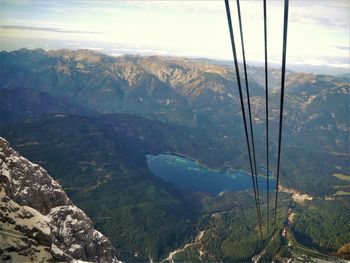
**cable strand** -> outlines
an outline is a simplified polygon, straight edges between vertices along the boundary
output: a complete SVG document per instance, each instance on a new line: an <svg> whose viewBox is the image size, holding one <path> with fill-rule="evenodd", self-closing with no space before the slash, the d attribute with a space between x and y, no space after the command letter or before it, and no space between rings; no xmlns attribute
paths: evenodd
<svg viewBox="0 0 350 263"><path fill-rule="evenodd" d="M266 0L263 0L263 4L264 26L264 38L265 60L265 101L266 109L265 107L266 129L266 192L267 192L266 196L267 212L266 210L267 218L267 236L269 235L270 229L269 231L270 223L270 209L269 204L270 200L269 187L269 137L269 115L268 108L269 110L268 89L268 61L267 40L267 11Z"/></svg>
<svg viewBox="0 0 350 263"><path fill-rule="evenodd" d="M286 60L287 38L288 22L288 18L289 0L285 0L284 9L284 19L283 40L283 45L282 62L281 83L280 109L279 124L279 128L278 149L277 166L276 181L275 202L274 221L274 225L276 228L277 213L278 191L279 184L280 170L281 145L282 140L282 136L283 114L284 98L285 78Z"/></svg>
<svg viewBox="0 0 350 263"><path fill-rule="evenodd" d="M248 81L247 70L246 59L245 54L244 41L243 30L241 14L240 5L240 0L236 0L237 6L239 24L241 40L242 52L243 63L244 69L245 82L247 98L248 109L249 123L250 129L251 141L253 156L253 163L255 179L255 183L257 195L258 208L259 212L259 218L260 222L262 221L261 216L260 200L259 187L257 175L256 157L254 136L252 119L251 108L250 97Z"/></svg>
<svg viewBox="0 0 350 263"><path fill-rule="evenodd" d="M227 18L229 30L233 55L235 67L237 81L240 99L241 108L244 127L245 133L246 142L248 150L249 160L251 173L253 184L255 200L256 207L258 218L260 234L261 240L262 238L262 232L261 223L259 219L259 213L255 183L253 170L252 159L249 140L248 133L247 124L245 115L245 111L243 101L242 91L240 77L238 65L237 56L234 37L231 17L229 4L229 0L225 0L225 3Z"/></svg>

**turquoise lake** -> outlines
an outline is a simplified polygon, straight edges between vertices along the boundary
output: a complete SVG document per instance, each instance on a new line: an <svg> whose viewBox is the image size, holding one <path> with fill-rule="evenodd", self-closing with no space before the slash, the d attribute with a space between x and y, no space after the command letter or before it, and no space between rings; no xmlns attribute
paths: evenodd
<svg viewBox="0 0 350 263"><path fill-rule="evenodd" d="M146 156L149 169L150 169L153 174L175 185L179 188L216 194L226 190L231 191L239 191L252 188L252 180L250 174L242 170L229 170L225 171L213 170L201 165L194 161L174 155L168 154L152 155L150 154ZM259 176L258 181L260 191L264 191L266 188L266 178ZM270 189L275 189L275 182L274 178L269 180Z"/></svg>

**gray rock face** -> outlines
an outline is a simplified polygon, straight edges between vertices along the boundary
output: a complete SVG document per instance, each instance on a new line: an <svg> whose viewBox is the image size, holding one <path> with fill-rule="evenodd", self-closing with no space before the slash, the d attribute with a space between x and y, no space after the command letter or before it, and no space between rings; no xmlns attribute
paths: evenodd
<svg viewBox="0 0 350 263"><path fill-rule="evenodd" d="M20 155L10 147L7 141L0 137L0 261L17 262L58 262L74 262L78 260L94 262L119 262L115 255L115 250L109 240L94 228L90 218L81 210L73 204L59 184L51 178L43 168L32 163Z"/></svg>
<svg viewBox="0 0 350 263"><path fill-rule="evenodd" d="M52 223L52 231L53 235L56 239L56 243L61 244L60 248L65 252L74 258L97 262L109 262L113 260L112 255L114 255L114 249L108 239L92 227L92 223L82 210L73 205L66 206L59 206L52 209L48 215Z"/></svg>

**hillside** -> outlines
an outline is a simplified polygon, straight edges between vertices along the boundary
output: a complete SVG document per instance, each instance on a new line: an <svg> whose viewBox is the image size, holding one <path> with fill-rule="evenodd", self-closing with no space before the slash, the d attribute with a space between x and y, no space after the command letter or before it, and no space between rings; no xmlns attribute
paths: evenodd
<svg viewBox="0 0 350 263"><path fill-rule="evenodd" d="M19 89L27 93L26 98L32 104L42 99L41 110L42 114L53 112L53 110L69 113L85 113L89 112L108 113L125 112L144 116L164 121L192 127L201 127L216 126L228 131L241 132L241 120L237 89L233 68L225 65L218 65L182 58L128 56L112 57L88 50L64 50L50 51L21 49L13 52L1 52L0 88L4 94L1 105L11 105L11 115L4 107L0 108L0 116L7 116L2 122L9 122L12 115L15 120L27 117L40 115L37 108L23 108L27 103L22 100L17 109L12 105L19 105L11 94L12 90ZM349 89L349 80L342 76L337 77L302 73L288 72L286 85L285 114L285 139L287 143L313 149L317 144L323 147L317 150L347 153L350 146L348 134L349 130L348 116L350 108L348 103ZM264 85L262 68L249 67L249 81L255 125L263 133L264 122ZM272 138L276 137L279 89L280 70L271 69L269 74L271 103L270 109ZM28 94L34 89L36 93ZM56 100L55 104L50 102Z"/></svg>
<svg viewBox="0 0 350 263"><path fill-rule="evenodd" d="M126 260L144 260L149 257L158 258L164 254L170 247L178 246L191 232L195 221L198 216L199 207L195 206L196 200L187 199L185 194L152 175L147 169L145 151L152 151L157 152L165 149L163 145L170 144L176 145L176 138L181 138L181 134L177 134L168 127L160 123L144 120L138 117L128 116L114 116L94 119L86 117L60 115L23 123L23 128L15 127L16 135L1 132L9 139L24 156L29 156L33 160L46 168L53 177L61 183L69 195L93 220L97 228L109 237L115 246L120 257ZM163 142L155 139L162 136ZM153 136L157 132L157 137ZM135 252L138 256L134 257Z"/></svg>

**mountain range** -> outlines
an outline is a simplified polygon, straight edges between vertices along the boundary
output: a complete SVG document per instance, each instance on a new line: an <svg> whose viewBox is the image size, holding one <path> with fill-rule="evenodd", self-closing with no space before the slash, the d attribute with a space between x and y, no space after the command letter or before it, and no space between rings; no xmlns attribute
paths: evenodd
<svg viewBox="0 0 350 263"><path fill-rule="evenodd" d="M224 193L220 196L184 191L154 176L147 167L145 154L175 153L195 160L211 168L249 169L243 135L242 120L234 69L230 65L180 58L152 56L146 57L129 55L114 57L88 50L57 50L51 51L22 49L10 52L1 51L0 70L0 135L7 139L21 154L44 167L63 186L69 197L94 221L94 226L109 238L116 249L117 258L128 261L160 260L166 258L170 252L195 240L199 241L186 253L187 261L212 260L240 261L248 260L260 250L256 229L244 229L242 222L248 217L254 217L254 206L248 190L238 193ZM345 178L349 173L349 79L345 76L318 75L288 71L286 80L281 185L294 193L311 195L316 201L294 205L299 214L295 220L296 239L304 245L325 253L334 253L343 245L350 242L345 230L350 226L343 219L338 220L344 224L333 231L313 228L319 224L314 218L321 215L313 212L315 207L342 218L347 205L350 186ZM258 165L265 166L265 93L263 68L248 66L248 72ZM271 68L269 72L269 122L271 134L270 158L273 172L275 168L279 101L280 70ZM279 226L282 228L287 209L285 202L279 206ZM200 240L196 239L198 231L204 231ZM324 218L325 222L331 220L330 215ZM209 236L216 236L217 244ZM232 230L224 234L226 227ZM332 240L331 244L323 240ZM243 209L247 212L238 214Z"/></svg>
<svg viewBox="0 0 350 263"><path fill-rule="evenodd" d="M0 85L2 94L2 122L12 114L23 115L23 118L56 111L65 111L69 113L86 112L110 113L125 112L183 125L203 127L210 125L221 127L235 128L241 122L237 88L233 68L229 66L211 64L181 58L126 56L116 58L88 50L64 50L50 51L21 49L23 50L1 53ZM310 135L309 124L322 144L326 143L329 148L346 151L349 147L346 137L349 129L347 114L349 110L348 102L349 88L349 80L344 75L340 77L288 72L286 83L285 115L289 116L286 120L286 136L295 143L306 144ZM248 67L249 86L256 125L263 124L265 120L259 113L264 113L263 101L264 85L262 68ZM270 115L273 125L277 120L279 97L280 71L272 68L269 75L271 103ZM15 99L22 100L27 99L31 108L26 108L26 102L16 103ZM17 105L18 109L11 108L10 101ZM35 105L39 103L42 108L38 110ZM3 112L7 109L11 109L11 114ZM20 92L24 93L20 96L14 96Z"/></svg>

